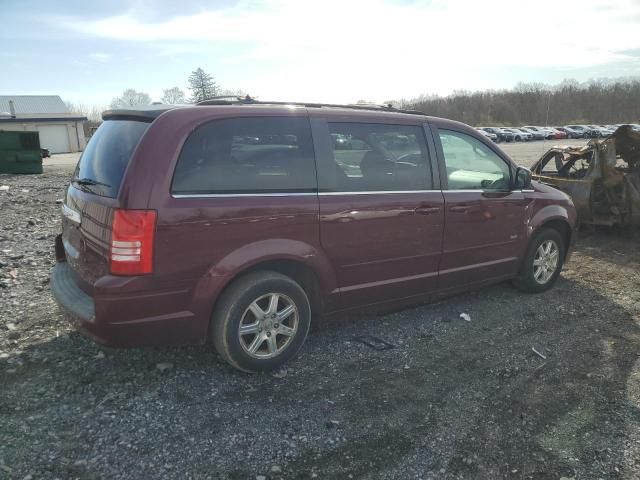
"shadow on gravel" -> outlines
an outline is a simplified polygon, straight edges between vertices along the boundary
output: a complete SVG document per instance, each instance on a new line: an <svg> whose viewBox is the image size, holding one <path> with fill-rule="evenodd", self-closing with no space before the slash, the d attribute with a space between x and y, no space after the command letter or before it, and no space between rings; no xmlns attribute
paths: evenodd
<svg viewBox="0 0 640 480"><path fill-rule="evenodd" d="M434 304L378 317L330 323L310 336L302 356L276 375L243 375L232 370L205 347L154 349L102 350L73 332L24 349L10 374L4 363L0 368L0 462L12 471L10 477L147 478L294 478L406 478L620 478L631 475L627 432L640 426L639 399L630 397L628 385L637 385L640 330L623 300L609 298L617 287L591 276L591 268L621 269L637 261L621 244L605 247L597 234L582 241L567 271L553 290L538 296L524 295L503 284ZM354 335L375 335L396 346L379 352L353 340ZM471 323L458 318L463 311L471 315ZM547 358L543 359L532 351L532 346ZM167 362L163 373L156 367Z"/></svg>

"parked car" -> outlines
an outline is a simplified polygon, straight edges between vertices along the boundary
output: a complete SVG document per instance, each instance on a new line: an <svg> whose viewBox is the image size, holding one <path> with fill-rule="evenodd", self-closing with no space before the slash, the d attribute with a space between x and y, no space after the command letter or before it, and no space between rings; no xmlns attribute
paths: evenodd
<svg viewBox="0 0 640 480"><path fill-rule="evenodd" d="M576 131L581 134L583 138L594 138L598 136L598 132L591 128L585 125L567 125L566 128L570 128Z"/></svg>
<svg viewBox="0 0 640 480"><path fill-rule="evenodd" d="M568 137L567 133L554 127L546 127L544 128L552 133L552 138L557 140L560 139L567 139Z"/></svg>
<svg viewBox="0 0 640 480"><path fill-rule="evenodd" d="M532 137L531 133L520 131L519 129L513 128L503 128L502 130L513 134L514 138L514 141L518 142L523 141L527 141L531 139Z"/></svg>
<svg viewBox="0 0 640 480"><path fill-rule="evenodd" d="M542 137L544 139L553 139L553 132L549 129L537 126L525 126L526 129L539 133Z"/></svg>
<svg viewBox="0 0 640 480"><path fill-rule="evenodd" d="M485 131L494 134L498 137L498 142L504 141L506 142L510 142L514 141L514 135L510 132L508 132L501 128L497 127L480 127Z"/></svg>
<svg viewBox="0 0 640 480"><path fill-rule="evenodd" d="M555 127L556 129L565 133L566 133L567 137L565 138L573 139L580 138L584 135L582 133L578 131L568 127Z"/></svg>
<svg viewBox="0 0 640 480"><path fill-rule="evenodd" d="M543 131L539 131L539 130L527 127L519 127L521 131L522 130L531 134L534 141L535 140L544 140L548 134L548 133Z"/></svg>
<svg viewBox="0 0 640 480"><path fill-rule="evenodd" d="M603 126L593 125L588 125L586 126L590 128L597 132L597 137L606 137L614 133L615 130L613 130Z"/></svg>
<svg viewBox="0 0 640 480"><path fill-rule="evenodd" d="M498 143L498 137L497 135L484 130L481 128L476 128L476 130L486 137L493 141L493 142Z"/></svg>
<svg viewBox="0 0 640 480"><path fill-rule="evenodd" d="M513 127L511 129L520 133L524 141L529 141L534 140L534 134L530 132L518 127L518 128Z"/></svg>
<svg viewBox="0 0 640 480"><path fill-rule="evenodd" d="M640 143L640 132L636 132L629 126L621 126L615 133L604 140L590 140L588 144L553 148L544 154L531 168L535 179L560 189L572 197L581 223L612 226L617 224L628 225L640 225Z"/></svg>
<svg viewBox="0 0 640 480"><path fill-rule="evenodd" d="M279 368L301 349L313 318L338 312L395 308L509 279L526 292L541 292L554 285L575 237L576 211L567 194L532 180L530 170L516 166L509 157L478 131L461 123L383 107L375 108L298 105L239 100L215 105L205 102L187 107L153 106L147 109L108 111L77 165L62 204L62 233L55 242L57 260L50 283L55 299L81 331L98 342L114 346L211 343L228 363L244 372ZM360 141L357 149L335 149L334 136ZM257 146L239 140L245 137L262 139Z"/></svg>
<svg viewBox="0 0 640 480"><path fill-rule="evenodd" d="M349 139L345 136L344 135L332 134L331 136L333 141L333 145L334 149L352 149L353 147Z"/></svg>

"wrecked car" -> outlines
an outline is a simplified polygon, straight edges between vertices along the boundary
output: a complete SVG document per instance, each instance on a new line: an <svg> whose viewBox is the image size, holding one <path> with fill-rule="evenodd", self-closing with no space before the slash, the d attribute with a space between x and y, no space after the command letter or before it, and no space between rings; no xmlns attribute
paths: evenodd
<svg viewBox="0 0 640 480"><path fill-rule="evenodd" d="M640 132L635 131L630 125L622 125L613 134L601 140L593 139L583 146L556 146L546 152L531 168L534 179L562 190L571 197L576 207L580 222L585 224L606 225L640 225Z"/></svg>

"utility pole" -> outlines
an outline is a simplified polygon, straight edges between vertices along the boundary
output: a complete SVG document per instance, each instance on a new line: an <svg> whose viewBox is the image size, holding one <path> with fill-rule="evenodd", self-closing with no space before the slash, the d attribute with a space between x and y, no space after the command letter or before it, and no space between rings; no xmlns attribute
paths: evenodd
<svg viewBox="0 0 640 480"><path fill-rule="evenodd" d="M548 122L549 114L550 103L551 93L552 93L551 90L549 90L548 95L547 107L546 112L546 116L545 127L549 125L549 120Z"/></svg>

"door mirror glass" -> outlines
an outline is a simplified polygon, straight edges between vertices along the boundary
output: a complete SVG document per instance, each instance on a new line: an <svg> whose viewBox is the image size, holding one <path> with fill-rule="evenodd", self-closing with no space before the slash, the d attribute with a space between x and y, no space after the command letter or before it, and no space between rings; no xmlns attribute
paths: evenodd
<svg viewBox="0 0 640 480"><path fill-rule="evenodd" d="M519 166L516 170L514 190L518 190L527 189L531 188L532 172L526 167Z"/></svg>

